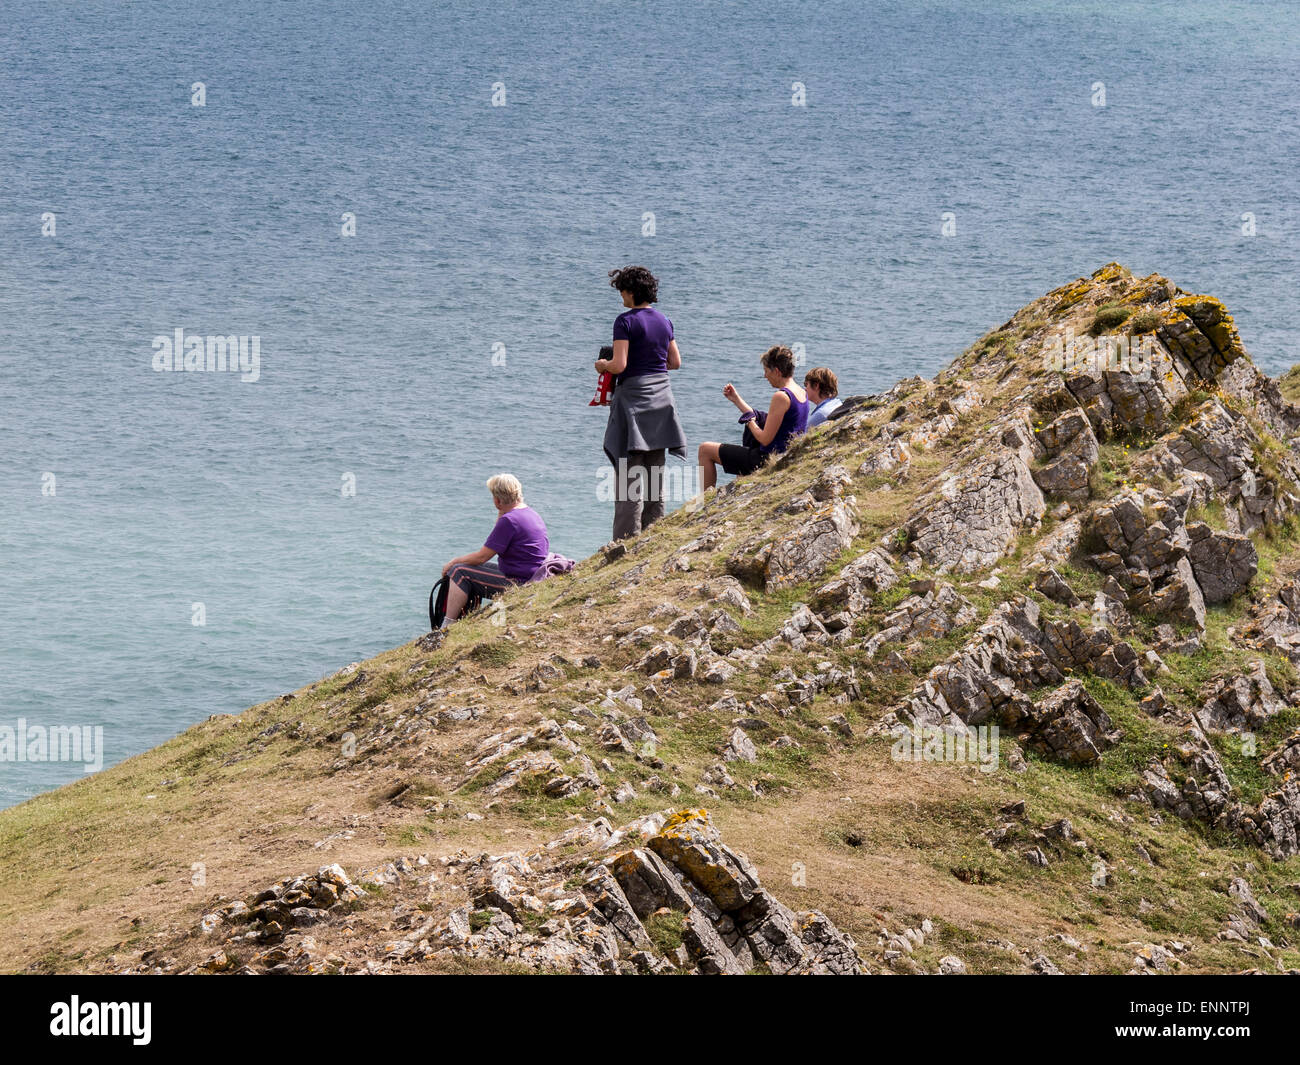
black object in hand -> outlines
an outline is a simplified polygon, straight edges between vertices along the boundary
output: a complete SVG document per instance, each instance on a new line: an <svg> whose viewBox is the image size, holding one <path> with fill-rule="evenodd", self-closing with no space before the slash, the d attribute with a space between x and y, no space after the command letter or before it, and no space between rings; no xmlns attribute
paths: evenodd
<svg viewBox="0 0 1300 1065"><path fill-rule="evenodd" d="M598 358L608 360L612 360L614 356L612 345L601 346ZM612 393L617 387L618 376L611 372L610 377L610 392Z"/></svg>

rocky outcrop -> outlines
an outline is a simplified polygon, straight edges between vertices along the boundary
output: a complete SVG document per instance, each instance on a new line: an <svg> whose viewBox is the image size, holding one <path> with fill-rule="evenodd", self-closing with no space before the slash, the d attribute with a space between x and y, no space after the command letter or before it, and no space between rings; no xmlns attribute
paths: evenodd
<svg viewBox="0 0 1300 1065"><path fill-rule="evenodd" d="M1263 758L1263 765L1278 778L1278 787L1253 806L1239 801L1218 751L1207 734L1207 725L1201 715L1192 715L1170 757L1152 763L1141 775L1146 798L1158 809L1166 809L1187 820L1196 820L1236 835L1281 861L1300 852L1300 782L1286 771L1285 753L1291 742L1286 740L1275 754Z"/></svg>
<svg viewBox="0 0 1300 1065"><path fill-rule="evenodd" d="M1222 677L1210 687L1209 697L1201 709L1200 719L1204 727L1221 731L1257 731L1272 717L1285 708L1285 703L1275 690L1266 673L1264 663L1257 660L1249 665L1245 673Z"/></svg>
<svg viewBox="0 0 1300 1065"><path fill-rule="evenodd" d="M1193 487L1208 499L1211 495L1225 507L1228 527L1231 532L1245 534L1276 523L1297 509L1296 483L1300 482L1300 463L1285 450L1272 453L1272 472L1259 461L1269 448L1247 416L1227 406L1222 400L1216 398L1205 401L1189 422L1155 444L1142 459L1138 469Z"/></svg>
<svg viewBox="0 0 1300 1065"><path fill-rule="evenodd" d="M1258 650L1281 654L1294 663L1300 664L1300 579L1291 577L1263 602L1252 607L1246 624L1241 633L1242 639L1250 646Z"/></svg>
<svg viewBox="0 0 1300 1065"><path fill-rule="evenodd" d="M843 567L835 577L817 590L813 598L813 604L824 616L847 614L850 620L865 610L876 594L892 587L900 581L887 552L878 547L863 553Z"/></svg>
<svg viewBox="0 0 1300 1065"><path fill-rule="evenodd" d="M1108 716L1094 697L1090 695L1079 680L1074 679L1057 689L1027 710L1025 720L1027 745L1052 759L1070 764L1086 765L1097 762L1105 749L1113 745L1119 737Z"/></svg>
<svg viewBox="0 0 1300 1065"><path fill-rule="evenodd" d="M939 573L970 573L997 563L1020 534L1037 527L1046 508L1043 496L1023 458L1003 446L964 475L950 474L933 497L927 499L903 527L909 544L903 560L911 571L927 565Z"/></svg>
<svg viewBox="0 0 1300 1065"><path fill-rule="evenodd" d="M1030 745L1068 761L1089 762L1116 738L1108 718L1088 695L1071 683L1035 705L1027 693L1065 682L1064 669L1085 669L1136 689L1147 684L1135 649L1106 629L1085 630L1073 620L1050 619L1040 624L1040 611L1034 600L1019 597L1001 605L958 651L931 670L923 682L885 719L917 725L958 729L988 723L1023 731Z"/></svg>
<svg viewBox="0 0 1300 1065"><path fill-rule="evenodd" d="M1254 543L1246 536L1216 531L1203 522L1194 522L1185 527L1189 540L1188 555L1194 575L1207 604L1218 604L1227 602L1246 588L1258 570L1258 554Z"/></svg>
<svg viewBox="0 0 1300 1065"><path fill-rule="evenodd" d="M1097 549L1087 557L1091 564L1116 582L1127 608L1203 630L1205 622L1205 601L1188 556L1191 541L1183 521L1192 496L1184 489L1166 497L1153 490L1146 492L1126 491L1112 501L1097 507L1091 514L1084 536L1092 538Z"/></svg>
<svg viewBox="0 0 1300 1065"><path fill-rule="evenodd" d="M867 657L872 658L888 644L931 639L946 635L954 629L970 624L976 620L979 612L974 605L947 582L920 581L912 583L913 594L901 602L885 619L880 629L861 644Z"/></svg>
<svg viewBox="0 0 1300 1065"><path fill-rule="evenodd" d="M643 820L616 833L599 824L595 843L582 854L556 861L546 854L465 860L471 901L435 928L420 953L434 958L439 954L521 961L532 967L592 974L659 972L738 975L757 970L778 974L865 974L855 942L819 912L792 912L764 888L748 858L724 845L705 810L686 810ZM599 851L640 834L645 843L608 855ZM581 869L577 889L567 886Z"/></svg>
<svg viewBox="0 0 1300 1065"><path fill-rule="evenodd" d="M838 499L817 508L793 530L773 539L760 538L750 541L728 559L728 572L743 582L763 587L768 592L820 576L850 545L858 532L852 500Z"/></svg>
<svg viewBox="0 0 1300 1065"><path fill-rule="evenodd" d="M1158 335L1169 350L1190 365L1204 381L1215 381L1222 370L1245 354L1234 320L1220 300L1210 296L1184 294L1172 299L1173 307L1158 329Z"/></svg>
<svg viewBox="0 0 1300 1065"><path fill-rule="evenodd" d="M1075 503L1086 502L1090 491L1090 472L1100 456L1099 444L1089 420L1081 408L1066 412L1041 429L1036 430L1038 441L1046 451L1047 461L1033 470L1034 481L1047 496Z"/></svg>

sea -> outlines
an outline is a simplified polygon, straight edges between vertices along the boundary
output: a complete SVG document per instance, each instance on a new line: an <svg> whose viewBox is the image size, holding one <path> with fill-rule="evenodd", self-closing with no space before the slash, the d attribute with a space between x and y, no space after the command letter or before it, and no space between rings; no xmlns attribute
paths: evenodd
<svg viewBox="0 0 1300 1065"><path fill-rule="evenodd" d="M1029 300L1112 260L1224 299L1257 363L1276 374L1300 359L1290 308L1300 271L1300 8L1294 2L959 0L439 2L6 0L0 6L0 741L54 726L103 737L97 761L109 767L216 713L239 712L425 632L427 594L446 559L479 548L495 518L485 479L511 471L549 526L553 550L581 559L609 538L612 513L592 364L622 307L607 272L634 263L654 271L684 359L672 382L690 443L738 438L725 383L757 402L767 395L757 357L773 343L793 345L803 366L831 366L845 395L883 390L905 375L930 375ZM0 760L0 806L10 806L95 770L79 760ZM245 356L232 371L167 369L178 336Z"/></svg>

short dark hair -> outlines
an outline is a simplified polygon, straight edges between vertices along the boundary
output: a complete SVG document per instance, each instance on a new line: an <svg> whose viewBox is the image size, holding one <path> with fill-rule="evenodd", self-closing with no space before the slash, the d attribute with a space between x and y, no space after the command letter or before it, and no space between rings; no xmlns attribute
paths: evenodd
<svg viewBox="0 0 1300 1065"><path fill-rule="evenodd" d="M652 303L657 302L658 286L657 280L647 268L640 266L629 266L621 269L611 270L609 274L611 286L621 292L630 292L636 304Z"/></svg>
<svg viewBox="0 0 1300 1065"><path fill-rule="evenodd" d="M805 387L812 385L816 387L821 394L830 397L838 396L838 384L836 375L827 367L817 367L810 370L806 375L804 381Z"/></svg>
<svg viewBox="0 0 1300 1065"><path fill-rule="evenodd" d="M777 345L768 349L761 358L761 363L765 368L776 370L784 377L793 377L795 366L794 355L789 347L782 345Z"/></svg>

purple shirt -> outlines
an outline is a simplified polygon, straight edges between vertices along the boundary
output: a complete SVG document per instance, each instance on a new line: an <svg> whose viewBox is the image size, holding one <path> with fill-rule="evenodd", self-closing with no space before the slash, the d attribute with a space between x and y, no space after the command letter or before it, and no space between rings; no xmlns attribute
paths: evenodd
<svg viewBox="0 0 1300 1065"><path fill-rule="evenodd" d="M627 368L618 378L639 376L667 372L667 359L669 343L675 338L671 321L653 306L627 310L616 318L613 330L613 341L625 340L629 343Z"/></svg>
<svg viewBox="0 0 1300 1065"><path fill-rule="evenodd" d="M497 554L499 570L506 576L518 581L527 581L546 559L549 553L549 539L544 521L536 511L524 506L499 515L498 519L484 546Z"/></svg>

